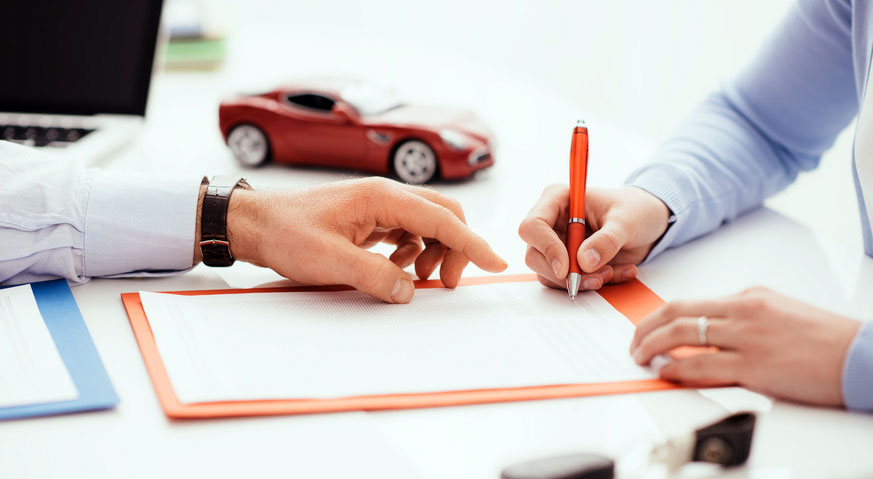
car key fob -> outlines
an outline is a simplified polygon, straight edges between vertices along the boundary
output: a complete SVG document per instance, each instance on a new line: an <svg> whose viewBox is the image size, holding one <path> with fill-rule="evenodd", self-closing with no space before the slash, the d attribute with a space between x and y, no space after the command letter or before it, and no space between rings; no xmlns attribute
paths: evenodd
<svg viewBox="0 0 873 479"><path fill-rule="evenodd" d="M709 426L696 430L694 450L692 456L693 461L716 463L725 466L735 466L745 463L750 454L756 416L751 413L738 413L730 416Z"/></svg>

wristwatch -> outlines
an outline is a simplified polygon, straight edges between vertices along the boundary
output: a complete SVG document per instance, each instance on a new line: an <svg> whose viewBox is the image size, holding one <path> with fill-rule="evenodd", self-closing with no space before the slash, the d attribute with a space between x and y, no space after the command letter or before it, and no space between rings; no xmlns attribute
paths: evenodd
<svg viewBox="0 0 873 479"><path fill-rule="evenodd" d="M203 263L208 266L219 267L231 266L235 261L232 255L227 230L227 213L231 194L236 188L252 189L244 178L239 178L216 176L206 183L207 188L201 208L200 237L199 247L201 251Z"/></svg>

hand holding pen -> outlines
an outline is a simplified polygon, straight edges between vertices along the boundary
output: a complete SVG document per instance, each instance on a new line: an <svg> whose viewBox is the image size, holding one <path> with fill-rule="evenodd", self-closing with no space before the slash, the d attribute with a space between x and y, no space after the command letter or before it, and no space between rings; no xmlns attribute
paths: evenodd
<svg viewBox="0 0 873 479"><path fill-rule="evenodd" d="M539 281L546 286L563 289L568 287L571 265L569 227L575 223L584 234L573 256L577 267L579 291L595 290L610 282L617 283L633 279L637 273L636 265L643 261L667 228L670 211L660 199L641 189L634 187L610 188L584 188L582 202L576 194L576 207L571 206L571 189L565 184L555 184L546 188L518 229L520 236L527 244L526 264L537 273ZM586 220L583 227L580 222L569 223L573 216ZM574 129L573 144L583 139L577 135L578 127ZM587 127L585 138L587 144Z"/></svg>

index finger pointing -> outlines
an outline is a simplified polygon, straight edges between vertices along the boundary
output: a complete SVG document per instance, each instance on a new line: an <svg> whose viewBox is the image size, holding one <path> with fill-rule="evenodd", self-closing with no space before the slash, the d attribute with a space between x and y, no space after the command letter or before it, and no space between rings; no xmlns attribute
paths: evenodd
<svg viewBox="0 0 873 479"><path fill-rule="evenodd" d="M507 263L494 252L485 240L472 231L454 212L423 197L408 191L399 191L397 194L384 198L391 203L382 205L374 210L380 226L400 228L422 237L433 238L451 249L457 250L482 269L491 272L501 272L507 267Z"/></svg>

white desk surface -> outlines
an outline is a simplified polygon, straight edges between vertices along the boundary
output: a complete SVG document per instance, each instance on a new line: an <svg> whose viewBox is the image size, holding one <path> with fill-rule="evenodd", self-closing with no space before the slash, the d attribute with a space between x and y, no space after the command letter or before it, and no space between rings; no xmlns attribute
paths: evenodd
<svg viewBox="0 0 873 479"><path fill-rule="evenodd" d="M496 478L504 465L540 455L579 450L618 454L635 441L643 443L669 431L703 424L724 411L751 407L761 412L749 466L732 472L729 477L857 477L873 475L873 416L789 404L734 388L698 392L684 391L404 411L189 421L168 421L159 407L120 300L120 292L219 288L271 279L271 275L241 264L219 274L201 266L182 276L144 280L94 280L72 290L122 402L115 410L0 423L0 477L271 477ZM641 279L666 299L727 294L760 283L827 308L865 318L873 309L873 259L767 209L759 209L711 235L663 255L641 269ZM498 137L497 165L470 181L438 184L434 187L463 201L470 225L485 236L510 263L510 272L524 272L524 246L515 233L518 224L546 184L564 180L571 120L586 113L532 86L512 83L485 72L469 77L469 84L429 82L420 91L434 91L434 98L461 98L490 122ZM159 75L154 84L147 128L131 147L107 164L107 168L140 171L215 173L239 171L217 132L217 100L232 91L230 73ZM591 185L614 185L649 152L647 146L591 117ZM349 177L349 172L271 166L244 172L257 188L296 187Z"/></svg>

